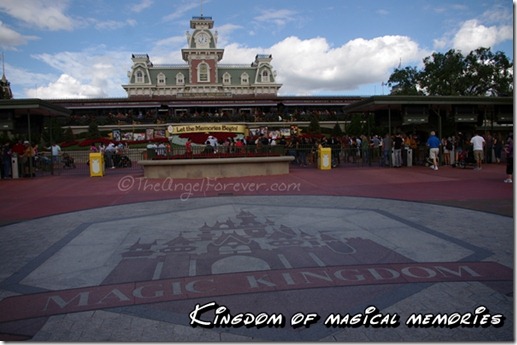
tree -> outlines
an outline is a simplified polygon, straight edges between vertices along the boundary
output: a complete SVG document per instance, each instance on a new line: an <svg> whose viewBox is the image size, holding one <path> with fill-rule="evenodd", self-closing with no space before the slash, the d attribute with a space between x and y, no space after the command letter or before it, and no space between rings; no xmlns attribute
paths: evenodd
<svg viewBox="0 0 517 345"><path fill-rule="evenodd" d="M87 135L87 139L96 139L101 137L101 135L97 124L95 121L91 121L89 125Z"/></svg>
<svg viewBox="0 0 517 345"><path fill-rule="evenodd" d="M465 59L467 66L464 77L467 95L511 96L513 90L513 75L512 70L513 66L506 56L502 52L492 53L488 48L479 48L468 55Z"/></svg>
<svg viewBox="0 0 517 345"><path fill-rule="evenodd" d="M419 73L416 67L406 67L402 69L396 69L390 77L387 83L388 86L393 88L391 94L408 95L418 95L423 93L418 90L418 79Z"/></svg>
<svg viewBox="0 0 517 345"><path fill-rule="evenodd" d="M358 114L354 114L351 118L350 124L346 127L346 131L347 135L352 136L358 136L362 134L364 134L364 130L362 120L363 120L362 115Z"/></svg>
<svg viewBox="0 0 517 345"><path fill-rule="evenodd" d="M458 51L452 49L445 53L434 53L423 60L424 66L423 70L419 71L414 67L396 68L388 81L388 86L392 87L391 94L406 95L456 96L510 96L513 92L513 64L503 52L492 53L489 48L479 48L464 56Z"/></svg>
<svg viewBox="0 0 517 345"><path fill-rule="evenodd" d="M434 53L431 56L424 59L424 69L419 75L419 86L427 95L442 96L458 96L463 95L465 86L463 80L463 73L466 68L462 54L454 50L449 50L446 54Z"/></svg>
<svg viewBox="0 0 517 345"><path fill-rule="evenodd" d="M67 141L70 142L75 140L75 136L74 135L71 127L69 125L65 130L63 136L63 141Z"/></svg>
<svg viewBox="0 0 517 345"><path fill-rule="evenodd" d="M320 134L321 132L321 130L318 117L316 114L311 114L310 117L310 122L308 127L307 132L311 134Z"/></svg>
<svg viewBox="0 0 517 345"><path fill-rule="evenodd" d="M339 137L343 136L343 132L341 128L341 127L337 121L336 123L332 130L332 136L337 137Z"/></svg>
<svg viewBox="0 0 517 345"><path fill-rule="evenodd" d="M46 125L41 134L41 140L43 140L44 144L48 146L54 142L61 142L63 139L64 131L61 126L57 119L50 117L46 121Z"/></svg>

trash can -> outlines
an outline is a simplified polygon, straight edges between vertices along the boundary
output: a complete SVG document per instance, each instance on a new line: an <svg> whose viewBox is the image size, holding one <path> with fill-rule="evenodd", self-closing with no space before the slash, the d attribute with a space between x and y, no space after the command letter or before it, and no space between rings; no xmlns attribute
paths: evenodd
<svg viewBox="0 0 517 345"><path fill-rule="evenodd" d="M19 172L18 157L17 155L13 153L11 157L11 175L12 179L18 179L19 177Z"/></svg>
<svg viewBox="0 0 517 345"><path fill-rule="evenodd" d="M412 167L412 160L413 150L410 148L406 148L406 155L407 159L406 157L407 165L408 167Z"/></svg>
<svg viewBox="0 0 517 345"><path fill-rule="evenodd" d="M331 169L332 161L331 152L331 148L321 147L323 148L319 148L318 153L318 168L321 170L329 170Z"/></svg>
<svg viewBox="0 0 517 345"><path fill-rule="evenodd" d="M147 148L146 150L147 156L147 160L151 160L156 157L157 153L156 154L156 149L154 148Z"/></svg>
<svg viewBox="0 0 517 345"><path fill-rule="evenodd" d="M90 152L89 157L90 177L99 176L103 176L105 171L104 158L102 153L91 153Z"/></svg>

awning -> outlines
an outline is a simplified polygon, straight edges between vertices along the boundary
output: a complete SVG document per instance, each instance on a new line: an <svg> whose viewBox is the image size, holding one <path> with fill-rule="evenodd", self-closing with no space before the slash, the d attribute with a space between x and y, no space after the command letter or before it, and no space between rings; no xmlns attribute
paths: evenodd
<svg viewBox="0 0 517 345"><path fill-rule="evenodd" d="M393 109L400 109L406 105L441 105L446 107L450 107L460 105L485 106L504 105L513 105L513 97L492 97L470 96L403 96L392 95L388 96L374 96L352 104L344 108L346 113L361 112L367 112L390 108Z"/></svg>
<svg viewBox="0 0 517 345"><path fill-rule="evenodd" d="M7 111L12 111L15 116L24 115L30 114L30 115L54 117L66 117L70 116L71 112L70 110L61 106L53 104L43 100L39 99L0 99L0 112Z"/></svg>

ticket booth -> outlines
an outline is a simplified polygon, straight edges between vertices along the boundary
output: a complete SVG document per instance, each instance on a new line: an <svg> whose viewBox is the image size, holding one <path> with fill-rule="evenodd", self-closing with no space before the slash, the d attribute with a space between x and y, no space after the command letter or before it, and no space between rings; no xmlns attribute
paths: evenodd
<svg viewBox="0 0 517 345"><path fill-rule="evenodd" d="M90 153L89 156L89 161L90 175L91 177L100 176L104 176L105 170L104 158L102 153Z"/></svg>

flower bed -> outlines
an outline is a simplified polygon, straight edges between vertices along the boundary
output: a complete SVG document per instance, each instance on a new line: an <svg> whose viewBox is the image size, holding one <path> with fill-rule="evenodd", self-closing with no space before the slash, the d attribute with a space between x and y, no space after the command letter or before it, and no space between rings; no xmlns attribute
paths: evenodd
<svg viewBox="0 0 517 345"><path fill-rule="evenodd" d="M169 139L165 138L156 138L148 140L125 140L117 141L107 138L100 138L98 139L86 139L82 141L79 145L80 146L89 146L95 143L102 143L106 145L110 143L115 143L113 144L117 145L121 143L130 145L141 144L145 144L149 142L158 143L167 143Z"/></svg>
<svg viewBox="0 0 517 345"><path fill-rule="evenodd" d="M193 143L200 144L205 144L209 136L212 136L216 138L220 144L221 144L229 138L235 138L236 134L232 132L211 132L209 133L183 133L179 135L180 138L184 138L185 139L190 138Z"/></svg>

